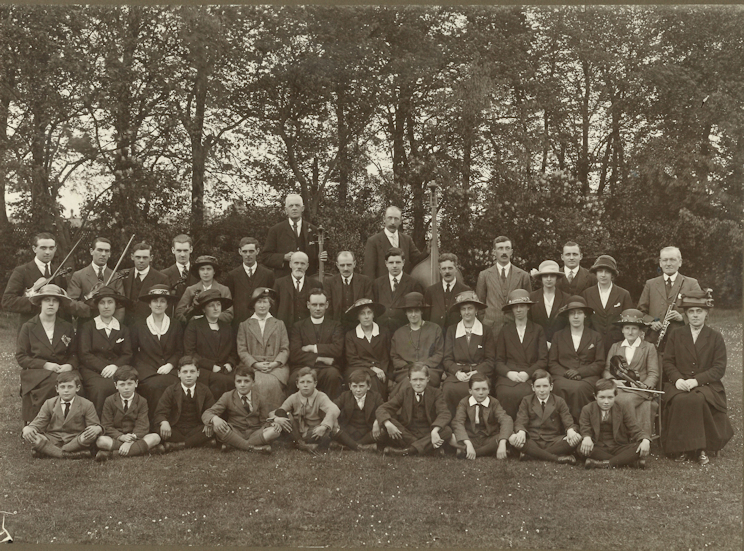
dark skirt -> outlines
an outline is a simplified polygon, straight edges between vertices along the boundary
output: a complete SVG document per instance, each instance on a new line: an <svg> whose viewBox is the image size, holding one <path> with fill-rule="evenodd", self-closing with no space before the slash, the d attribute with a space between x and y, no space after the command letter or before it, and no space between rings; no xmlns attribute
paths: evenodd
<svg viewBox="0 0 744 551"><path fill-rule="evenodd" d="M533 393L532 387L530 382L523 382L517 383L505 377L498 376L495 388L496 397L503 408L512 419L515 419L521 402L524 397Z"/></svg>
<svg viewBox="0 0 744 551"><path fill-rule="evenodd" d="M561 376L554 379L554 393L564 399L575 422L579 425L579 421L582 408L594 399L594 386L599 377L595 376L584 378L580 380L572 380Z"/></svg>
<svg viewBox="0 0 744 551"><path fill-rule="evenodd" d="M677 453L704 450L710 452L720 451L733 436L733 430L726 411L722 411L711 406L701 388L697 387L689 392L678 392L672 383L665 383L664 415L662 426L661 443L665 453Z"/></svg>

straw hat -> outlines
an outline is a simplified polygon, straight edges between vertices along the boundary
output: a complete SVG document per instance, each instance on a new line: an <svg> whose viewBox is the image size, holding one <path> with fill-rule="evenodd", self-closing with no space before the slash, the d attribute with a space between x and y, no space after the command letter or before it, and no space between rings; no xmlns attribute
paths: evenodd
<svg viewBox="0 0 744 551"><path fill-rule="evenodd" d="M635 325L641 328L645 328L648 324L644 320L644 314L640 310L634 309L627 309L622 311L620 319L612 323L619 326L630 325Z"/></svg>
<svg viewBox="0 0 744 551"><path fill-rule="evenodd" d="M151 287L147 293L139 296L138 300L142 302L147 303L156 298L164 298L171 302L176 302L176 297L172 292L170 286L166 284L156 284Z"/></svg>
<svg viewBox="0 0 744 551"><path fill-rule="evenodd" d="M564 276L564 272L560 269L558 263L551 260L547 260L542 262L537 270L532 269L530 275L537 278L543 276L547 275Z"/></svg>
<svg viewBox="0 0 744 551"><path fill-rule="evenodd" d="M509 293L506 304L502 307L502 311L507 312L511 311L511 306L522 304L531 305L536 303L530 299L530 294L527 290L521 289L515 289Z"/></svg>
<svg viewBox="0 0 744 551"><path fill-rule="evenodd" d="M352 306L347 309L344 316L350 320L357 321L359 313L363 308L367 307L372 308L375 318L382 316L386 310L385 306L370 299L366 298L361 298L355 302Z"/></svg>
<svg viewBox="0 0 744 551"><path fill-rule="evenodd" d="M65 290L54 284L48 284L41 287L36 293L29 297L29 299L34 305L39 306L43 298L48 297L53 297L58 299L60 303L64 300L68 305L71 300L65 291Z"/></svg>
<svg viewBox="0 0 744 551"><path fill-rule="evenodd" d="M470 290L468 291L464 291L458 294L455 298L455 302L449 307L450 312L459 312L462 306L468 304L472 304L478 309L483 309L487 308L487 305L480 301L477 295L474 291Z"/></svg>

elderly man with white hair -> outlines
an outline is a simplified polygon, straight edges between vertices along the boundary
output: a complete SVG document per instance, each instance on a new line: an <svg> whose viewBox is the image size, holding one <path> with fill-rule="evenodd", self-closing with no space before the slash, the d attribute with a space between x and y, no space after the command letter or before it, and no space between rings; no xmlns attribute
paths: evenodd
<svg viewBox="0 0 744 551"><path fill-rule="evenodd" d="M288 194L285 200L285 210L287 219L271 227L268 232L265 244L261 251L259 262L273 270L276 279L289 275L291 269L290 264L292 253L299 251L303 252L308 256L310 273L317 273L319 253L317 239L317 227L303 219L304 205L302 197L296 194ZM327 261L327 251L321 255L323 261Z"/></svg>
<svg viewBox="0 0 744 551"><path fill-rule="evenodd" d="M310 313L307 306L310 291L321 287L320 283L314 278L306 277L306 273L309 265L308 256L302 251L291 253L289 263L291 271L289 275L276 279L273 287L277 294L276 318L283 321L289 333L294 323L308 317Z"/></svg>

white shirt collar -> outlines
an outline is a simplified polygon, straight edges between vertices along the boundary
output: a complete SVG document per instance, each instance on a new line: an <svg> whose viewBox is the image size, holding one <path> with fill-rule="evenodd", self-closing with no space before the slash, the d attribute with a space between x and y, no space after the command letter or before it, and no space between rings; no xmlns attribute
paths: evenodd
<svg viewBox="0 0 744 551"><path fill-rule="evenodd" d="M391 232L386 228L384 228L384 232L391 242L399 236L399 233L396 229L396 232Z"/></svg>
<svg viewBox="0 0 744 551"><path fill-rule="evenodd" d="M323 323L324 319L324 317L317 319L311 316L310 315L311 322L316 325L319 325Z"/></svg>
<svg viewBox="0 0 744 551"><path fill-rule="evenodd" d="M192 397L195 396L195 390L196 384L190 388L188 388L181 383L181 386L185 394L189 390L191 391Z"/></svg>
<svg viewBox="0 0 744 551"><path fill-rule="evenodd" d="M342 275L341 274L342 282L343 283L347 280L351 283L353 276L354 275L352 271L352 274L347 277Z"/></svg>
<svg viewBox="0 0 744 551"><path fill-rule="evenodd" d="M137 274L139 274L143 280L146 276L147 276L150 270L150 266L148 266L145 270L141 271L139 271L135 269L135 278Z"/></svg>
<svg viewBox="0 0 744 551"><path fill-rule="evenodd" d="M504 266L497 262L496 265L498 271L499 277L503 271L506 270L506 276L508 277L510 273L511 267L512 267L511 262Z"/></svg>
<svg viewBox="0 0 744 551"><path fill-rule="evenodd" d="M470 406L474 406L478 403L474 396L470 396L468 402ZM486 407L488 407L490 403L490 396L488 396L483 400L482 404Z"/></svg>
<svg viewBox="0 0 744 551"><path fill-rule="evenodd" d="M389 278L389 282L392 284L394 276L397 279L398 285L400 284L402 280L403 273L402 271L399 275L395 276L391 275L392 274L388 273Z"/></svg>
<svg viewBox="0 0 744 551"><path fill-rule="evenodd" d="M294 286L296 287L296 283L297 279L294 275L295 274L291 274L290 278L291 277L293 285ZM305 278L305 275L303 275L299 280L301 288L304 284Z"/></svg>
<svg viewBox="0 0 744 551"><path fill-rule="evenodd" d="M103 268L104 272L104 274L107 267L107 265L102 266L100 267L96 264L93 262L92 261L90 266L93 268L93 269L96 275L98 274L101 268Z"/></svg>
<svg viewBox="0 0 744 551"><path fill-rule="evenodd" d="M303 219L301 218L298 220L296 222L288 218L288 222L289 222L291 228L294 229L294 224L296 224L297 228L298 231L301 232L302 228Z"/></svg>
<svg viewBox="0 0 744 551"><path fill-rule="evenodd" d="M457 282L457 281L456 277L452 282L449 283L450 287L450 292L453 289ZM447 282L446 282L442 279L441 281L442 287L446 292Z"/></svg>
<svg viewBox="0 0 744 551"><path fill-rule="evenodd" d="M365 403L366 397L367 395L365 394L362 398L358 398L355 396L354 395L355 400L360 407L363 408Z"/></svg>
<svg viewBox="0 0 744 551"><path fill-rule="evenodd" d="M483 325L477 318L474 320L474 324L471 330L471 334L483 336ZM465 336L466 332L463 321L460 321L457 325L456 331L455 338L459 338Z"/></svg>
<svg viewBox="0 0 744 551"><path fill-rule="evenodd" d="M40 261L38 258L34 257L34 261L36 265L39 269L42 274L43 275L45 271L46 264ZM51 269L51 262L49 262L50 276L53 272Z"/></svg>
<svg viewBox="0 0 744 551"><path fill-rule="evenodd" d="M600 296L608 297L611 292L613 288L613 284L611 281L609 287L605 290L603 290L598 284L598 289Z"/></svg>
<svg viewBox="0 0 744 551"><path fill-rule="evenodd" d="M574 278L576 276L578 272L580 267L572 268L574 269L569 268L566 266L564 266L564 272L566 276L569 276L569 272L573 272L573 273Z"/></svg>
<svg viewBox="0 0 744 551"><path fill-rule="evenodd" d="M361 324L358 324L356 328L356 336L361 339L366 338L364 331L362 328ZM373 322L372 335L372 337L378 336L380 334L379 327L377 323Z"/></svg>
<svg viewBox="0 0 744 551"><path fill-rule="evenodd" d="M214 280L212 280L212 282L208 285L210 286L205 285L202 280L200 282L202 286L202 290L205 291L212 289L212 288L214 285Z"/></svg>
<svg viewBox="0 0 744 551"><path fill-rule="evenodd" d="M255 313L249 318L251 319L255 319L260 322L262 322L268 319L273 317L269 311L264 320L261 320Z"/></svg>
<svg viewBox="0 0 744 551"><path fill-rule="evenodd" d="M621 345L621 348L626 347L628 347L636 349L640 346L642 339L641 337L638 337L632 346L629 344L627 339L624 339Z"/></svg>
<svg viewBox="0 0 744 551"><path fill-rule="evenodd" d="M66 401L62 399L60 399L60 403L63 404L67 403L71 404L73 403L76 396L75 394L69 401Z"/></svg>
<svg viewBox="0 0 744 551"><path fill-rule="evenodd" d="M252 390L245 395L241 395L238 391L238 398L242 401L243 396L247 397L248 403L252 405Z"/></svg>
<svg viewBox="0 0 744 551"><path fill-rule="evenodd" d="M678 275L678 272L675 272L674 274L670 276L666 274L664 274L664 278L665 284L667 280L670 279L672 283L673 286L675 282Z"/></svg>
<svg viewBox="0 0 744 551"><path fill-rule="evenodd" d="M249 268L244 262L243 264L241 264L246 274L250 277L255 271L257 267L257 263L253 263L255 264Z"/></svg>
<svg viewBox="0 0 744 551"><path fill-rule="evenodd" d="M94 318L95 323L96 327L96 330L107 329L111 329L120 330L120 323L115 317L111 319L111 322L107 325L102 322L100 315Z"/></svg>
<svg viewBox="0 0 744 551"><path fill-rule="evenodd" d="M190 263L185 264L181 264L177 262L176 261L176 265L180 272L186 271L188 273L190 267Z"/></svg>

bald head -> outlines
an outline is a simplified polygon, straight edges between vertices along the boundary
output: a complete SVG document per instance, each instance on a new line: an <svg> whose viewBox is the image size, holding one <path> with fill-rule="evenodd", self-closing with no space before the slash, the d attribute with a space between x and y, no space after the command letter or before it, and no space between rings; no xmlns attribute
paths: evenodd
<svg viewBox="0 0 744 551"><path fill-rule="evenodd" d="M287 215L291 220L296 221L300 219L304 210L304 205L303 200L301 196L297 194L288 194L285 200L285 211Z"/></svg>

